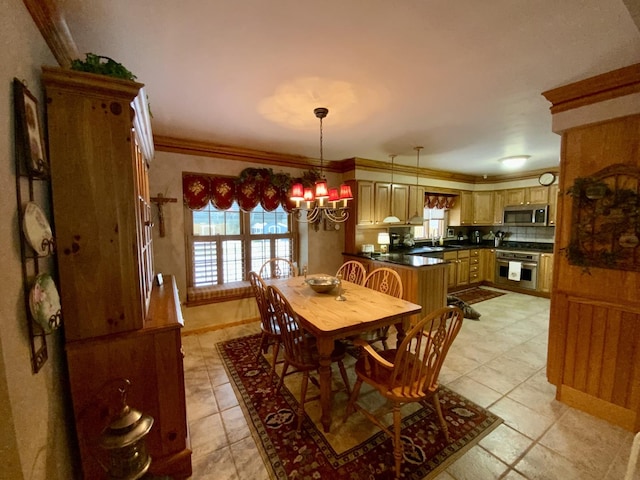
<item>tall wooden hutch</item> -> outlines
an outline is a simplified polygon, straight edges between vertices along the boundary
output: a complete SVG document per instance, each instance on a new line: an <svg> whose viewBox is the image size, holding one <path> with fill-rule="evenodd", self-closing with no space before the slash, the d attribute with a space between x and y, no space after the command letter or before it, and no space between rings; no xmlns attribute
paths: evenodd
<svg viewBox="0 0 640 480"><path fill-rule="evenodd" d="M189 449L180 330L183 323L174 278L168 277L161 286L154 279L151 221L147 169L153 153L153 142L149 125L147 101L142 84L88 73L43 67L43 81L46 89L53 209L57 240L59 277L70 386L83 474L84 478L99 479L106 476L99 462L101 452L96 442L118 407L116 386L123 377L132 382L127 397L128 404L154 418L154 424L147 438L147 447L152 458L151 473L186 479L191 473L191 453Z"/></svg>

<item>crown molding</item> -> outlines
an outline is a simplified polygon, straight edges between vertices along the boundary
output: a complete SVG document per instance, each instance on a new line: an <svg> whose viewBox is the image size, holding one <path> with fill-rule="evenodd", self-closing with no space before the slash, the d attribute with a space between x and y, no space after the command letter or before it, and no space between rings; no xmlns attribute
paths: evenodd
<svg viewBox="0 0 640 480"><path fill-rule="evenodd" d="M640 64L636 64L625 67L546 91L541 94L552 104L550 109L552 114L557 113L635 93L640 92Z"/></svg>
<svg viewBox="0 0 640 480"><path fill-rule="evenodd" d="M56 0L23 0L23 2L52 53L61 67L70 68L72 60L80 57L77 47L68 27L65 17Z"/></svg>
<svg viewBox="0 0 640 480"><path fill-rule="evenodd" d="M155 150L159 151L223 159L293 168L307 169L320 167L320 159L313 159L301 156L264 151L202 141L166 136L154 135ZM532 171L485 177L437 170L400 165L394 165L394 172L403 173L414 177L417 173L421 178L425 178L473 184L487 184L536 178L543 172L550 171L557 174L559 169L543 169ZM390 163L357 157L336 161L324 161L324 170L343 174L350 171L361 170L390 173Z"/></svg>
<svg viewBox="0 0 640 480"><path fill-rule="evenodd" d="M270 152L202 141L166 136L154 135L155 150L183 154L226 159L251 163L267 164L295 168L307 169L320 167L320 160L296 155ZM342 172L342 162L324 160L323 165L324 170L336 172Z"/></svg>

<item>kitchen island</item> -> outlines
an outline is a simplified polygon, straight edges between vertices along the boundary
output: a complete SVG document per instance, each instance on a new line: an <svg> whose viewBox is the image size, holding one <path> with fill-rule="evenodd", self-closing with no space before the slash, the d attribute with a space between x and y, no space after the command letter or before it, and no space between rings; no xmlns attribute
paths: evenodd
<svg viewBox="0 0 640 480"><path fill-rule="evenodd" d="M403 299L422 306L422 312L418 315L411 317L412 324L431 312L446 305L448 274L448 263L442 259L399 253L391 253L378 255L374 257L360 253L353 254L343 253L344 261L357 260L364 265L368 273L377 268L385 267L395 271L400 275L403 285Z"/></svg>

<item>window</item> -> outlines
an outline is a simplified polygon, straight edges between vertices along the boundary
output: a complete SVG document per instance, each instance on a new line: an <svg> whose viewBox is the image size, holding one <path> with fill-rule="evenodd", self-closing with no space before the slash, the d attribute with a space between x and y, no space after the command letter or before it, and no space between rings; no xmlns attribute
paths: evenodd
<svg viewBox="0 0 640 480"><path fill-rule="evenodd" d="M424 208L423 215L425 221L422 226L413 227L413 235L415 239L433 239L446 236L446 231L448 220L448 212L446 209L430 208Z"/></svg>
<svg viewBox="0 0 640 480"><path fill-rule="evenodd" d="M188 229L188 255L189 287L206 287L248 280L248 271L258 271L265 261L274 257L279 257L294 260L294 235L291 217L279 206L275 211L267 212L259 205L252 212L242 212L235 201L229 210L218 210L209 203L204 209L190 212L191 225Z"/></svg>

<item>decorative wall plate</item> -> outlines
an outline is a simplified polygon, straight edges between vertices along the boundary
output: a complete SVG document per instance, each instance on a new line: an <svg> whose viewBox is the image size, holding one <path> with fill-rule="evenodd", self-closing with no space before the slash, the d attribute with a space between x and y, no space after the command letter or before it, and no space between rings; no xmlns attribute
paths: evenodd
<svg viewBox="0 0 640 480"><path fill-rule="evenodd" d="M538 181L540 185L547 186L552 185L554 182L556 178L555 174L552 172L545 172L539 175Z"/></svg>
<svg viewBox="0 0 640 480"><path fill-rule="evenodd" d="M38 256L46 256L51 253L53 245L53 240L52 231L46 216L40 207L35 202L28 202L25 208L23 219L23 230L26 238L31 247L34 249Z"/></svg>
<svg viewBox="0 0 640 480"><path fill-rule="evenodd" d="M43 273L37 276L30 292L29 299L29 304L31 313L34 320L41 326L45 333L50 333L60 326L61 316L61 309L60 298L55 283L49 274Z"/></svg>

